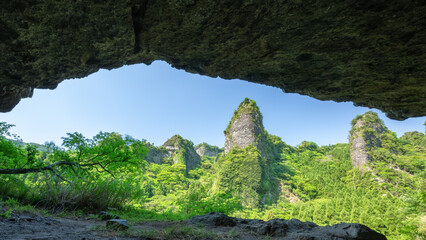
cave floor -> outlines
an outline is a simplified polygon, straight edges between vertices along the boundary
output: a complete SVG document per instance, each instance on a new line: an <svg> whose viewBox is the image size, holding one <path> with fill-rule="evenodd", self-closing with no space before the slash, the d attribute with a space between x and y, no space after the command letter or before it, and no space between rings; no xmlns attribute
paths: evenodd
<svg viewBox="0 0 426 240"><path fill-rule="evenodd" d="M37 214L29 213L22 213L18 215L13 215L9 218L0 218L0 240L12 239L17 240L78 240L118 239L122 240L127 239L155 240L158 239L245 239L249 240L254 239L262 239L266 237L259 236L254 233L248 232L238 228L226 227L205 228L188 225L184 222L162 221L152 221L130 222L128 231L119 231L111 230L106 228L106 222L92 217L85 218L69 217L48 217ZM266 239L273 239L270 236Z"/></svg>

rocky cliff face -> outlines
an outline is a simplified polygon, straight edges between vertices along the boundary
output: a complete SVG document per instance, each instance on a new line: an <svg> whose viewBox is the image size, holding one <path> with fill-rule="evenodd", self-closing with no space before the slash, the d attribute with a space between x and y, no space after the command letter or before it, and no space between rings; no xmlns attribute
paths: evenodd
<svg viewBox="0 0 426 240"><path fill-rule="evenodd" d="M352 121L353 126L350 135L350 150L352 161L353 166L361 167L364 166L368 167L367 165L370 158L368 152L372 147L381 147L381 141L380 137L383 132L388 131L381 120L376 113L370 111L364 114L359 116Z"/></svg>
<svg viewBox="0 0 426 240"><path fill-rule="evenodd" d="M194 147L192 142L186 139L184 139L178 135L174 135L161 146L167 150L172 160L173 165L177 163L184 164L186 167L186 173L193 169L200 164L201 160L200 156L195 152Z"/></svg>
<svg viewBox="0 0 426 240"><path fill-rule="evenodd" d="M160 147L156 147L150 144L146 145L149 150L148 154L146 158L147 162L151 163L162 164L176 164L178 163L186 165L186 173L193 169L200 164L201 160L200 156L197 154L191 141L184 139L180 135L175 135L169 139Z"/></svg>
<svg viewBox="0 0 426 240"><path fill-rule="evenodd" d="M198 155L200 155L200 157L205 156L214 157L218 155L219 153L223 152L223 149L216 147L218 146L213 146L206 143L202 143L194 147L195 150Z"/></svg>
<svg viewBox="0 0 426 240"><path fill-rule="evenodd" d="M262 120L263 118L255 101L246 98L239 106L232 117L226 130L224 131L225 135L225 141L224 150L225 154L229 153L234 147L244 148L250 145L252 145L262 151L263 150L262 143L258 140L264 138L265 132Z"/></svg>
<svg viewBox="0 0 426 240"><path fill-rule="evenodd" d="M21 1L1 1L0 6L0 53L0 111L10 111L23 97L31 97L34 88L46 88L53 89L64 79L84 77L102 68L111 69L127 64L144 63L148 64L155 60L163 60L175 67L189 72L228 79L236 78L277 87L286 92L293 92L307 95L323 100L352 101L357 105L374 107L386 112L389 117L397 119L426 115L426 64L425 25L426 3L422 0L368 1L364 0L330 1L270 1L237 1L233 0L215 1L172 0L168 1L120 0L105 2L94 1L42 0L25 0Z"/></svg>
<svg viewBox="0 0 426 240"><path fill-rule="evenodd" d="M145 146L147 147L149 151L145 159L149 163L163 164L163 160L171 156L169 152L165 148L159 147L155 147L154 145L150 144L146 144Z"/></svg>

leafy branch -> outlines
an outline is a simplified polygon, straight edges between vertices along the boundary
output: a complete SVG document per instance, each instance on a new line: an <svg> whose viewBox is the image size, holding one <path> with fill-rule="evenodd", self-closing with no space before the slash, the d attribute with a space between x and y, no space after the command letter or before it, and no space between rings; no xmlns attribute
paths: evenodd
<svg viewBox="0 0 426 240"><path fill-rule="evenodd" d="M125 171L131 171L141 166L148 150L141 141L128 137L123 138L120 134L101 132L91 139L86 138L80 133L68 133L67 137L63 137L63 142L62 146L68 149L59 148L50 142L44 146L50 150L42 153L36 147L29 145L23 147L8 140L4 135L10 136L8 129L14 126L1 122L0 123L0 174L21 174L36 173L48 171L52 173L56 176L66 181L63 175L64 171L78 176L81 172L89 173L93 173L92 169L100 173L105 172L114 177L114 172Z"/></svg>

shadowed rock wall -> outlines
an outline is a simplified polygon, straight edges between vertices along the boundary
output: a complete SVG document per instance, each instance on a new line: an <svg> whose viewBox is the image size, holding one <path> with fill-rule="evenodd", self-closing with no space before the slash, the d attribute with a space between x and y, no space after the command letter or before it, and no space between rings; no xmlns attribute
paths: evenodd
<svg viewBox="0 0 426 240"><path fill-rule="evenodd" d="M421 0L360 0L328 1L310 0L274 1L254 0L250 1L232 0L167 0L158 1L136 0L98 1L38 0L20 0L0 2L0 26L2 30L0 38L0 111L9 111L24 97L30 97L34 88L45 88L54 89L63 79L83 77L102 68L112 69L126 64L143 63L148 64L155 60L164 60L176 67L190 72L227 79L236 78L277 87L287 91L311 96L321 100L352 101L356 105L374 107L386 112L389 117L396 119L426 115L426 30L426 2Z"/></svg>

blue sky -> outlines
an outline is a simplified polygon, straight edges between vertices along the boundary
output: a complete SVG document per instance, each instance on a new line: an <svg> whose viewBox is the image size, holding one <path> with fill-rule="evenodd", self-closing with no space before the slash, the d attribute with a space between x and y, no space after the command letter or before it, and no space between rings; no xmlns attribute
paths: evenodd
<svg viewBox="0 0 426 240"><path fill-rule="evenodd" d="M369 110L368 108L354 107L352 103L338 103L330 101L320 101L309 97L296 94L283 93L280 89L238 80L226 80L191 74L171 68L169 64L158 61L148 66L141 64L124 67L110 71L102 70L85 78L68 80L61 83L56 90L35 90L33 98L22 100L12 112L0 114L0 120L17 125L11 130L27 142L43 143L47 141L53 141L58 144L62 143L61 138L68 132L80 132L89 138L101 131L116 132L130 135L135 138L148 140L158 146L175 134L179 134L197 144L205 142L222 147L224 143L223 131L231 118L234 111L246 96L256 101L264 117L264 124L269 133L279 136L288 144L295 146L304 140L313 141L320 145L348 142L347 138L350 127L350 121L356 116ZM399 136L408 131L417 131L424 132L426 117L397 121L388 119L379 110L374 110L383 119L387 127Z"/></svg>

